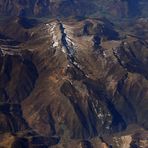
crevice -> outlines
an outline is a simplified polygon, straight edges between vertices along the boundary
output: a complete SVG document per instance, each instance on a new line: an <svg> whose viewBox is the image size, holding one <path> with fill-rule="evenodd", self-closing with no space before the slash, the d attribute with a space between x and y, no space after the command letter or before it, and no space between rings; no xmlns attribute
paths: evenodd
<svg viewBox="0 0 148 148"><path fill-rule="evenodd" d="M48 116L48 121L50 125L51 129L51 134L54 135L56 134L55 122L53 117L52 114L50 107L50 106L49 104L47 108Z"/></svg>
<svg viewBox="0 0 148 148"><path fill-rule="evenodd" d="M128 98L125 94L124 89L123 91L124 87L123 89L125 83L128 78L128 73L126 73L118 83L117 88L118 93L123 97L124 101L128 107L129 111L130 109L130 114L132 114L130 119L131 121L129 122L133 122L136 123L137 122L137 118L136 111L133 106L131 102L130 103L130 98Z"/></svg>
<svg viewBox="0 0 148 148"><path fill-rule="evenodd" d="M97 121L96 120L96 116L94 112L93 105L92 107L92 102L89 98L88 103L89 110L88 108L88 114L89 122L90 122L93 133L93 136L97 136L98 134L98 132L96 127Z"/></svg>
<svg viewBox="0 0 148 148"><path fill-rule="evenodd" d="M138 58L137 60L136 56L132 50L131 47L128 47L128 51L124 51L126 50L124 48L122 44L121 46L116 49L111 49L113 50L113 54L117 60L118 62L123 68L124 69L129 72L133 73L137 73L143 75L147 80L148 78L148 74L147 65L143 63ZM128 60L127 62L126 59L124 60L125 59L121 59L125 56L127 57L124 57L129 59ZM119 51L120 49L121 47L121 51ZM122 53L117 53L120 52Z"/></svg>
<svg viewBox="0 0 148 148"><path fill-rule="evenodd" d="M69 62L69 65L72 65L75 69L76 67L76 70L80 71L82 73L83 77L87 78L85 77L87 77L83 71L82 69L81 71L81 69L75 58L75 51L74 47L71 47L74 45L69 45L69 43L67 41L68 36L65 32L65 29L63 24L59 19L58 21L60 26L61 34L62 34L61 41L63 45L66 50L67 58Z"/></svg>
<svg viewBox="0 0 148 148"><path fill-rule="evenodd" d="M63 24L61 24L63 23L59 21L61 33L62 34L61 41L63 45L66 50L67 54L67 57L70 63L73 64L74 62L74 54L75 52L73 48L69 46L66 38L68 38L67 34L65 33L65 29Z"/></svg>
<svg viewBox="0 0 148 148"><path fill-rule="evenodd" d="M100 100L107 108L111 114L112 116L112 123L111 128L112 126L112 132L119 132L125 129L126 128L126 124L123 118L120 113L119 113L114 105L111 101L112 99L108 97L106 90L105 92L105 88L102 88L98 82L94 82L90 80L86 80L84 83L87 87L89 91L90 95L96 96L95 97L95 98Z"/></svg>
<svg viewBox="0 0 148 148"><path fill-rule="evenodd" d="M83 130L83 134L84 138L89 137L90 135L90 131L89 124L86 117L81 108L78 102L79 99L80 101L80 99L75 89L70 83L70 81L69 83L68 81L64 83L61 88L61 92L68 98L74 109L76 114L77 114L79 120L81 124L84 129Z"/></svg>

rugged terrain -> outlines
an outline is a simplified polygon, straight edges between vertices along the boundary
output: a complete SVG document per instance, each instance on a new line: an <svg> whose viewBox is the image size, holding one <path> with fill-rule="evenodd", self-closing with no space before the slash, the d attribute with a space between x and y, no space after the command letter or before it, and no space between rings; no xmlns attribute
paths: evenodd
<svg viewBox="0 0 148 148"><path fill-rule="evenodd" d="M4 19L0 24L0 147L7 148L21 148L25 147L42 148L47 147L68 148L72 147L77 148L104 148L108 147L127 148L129 147L134 148L140 146L144 148L148 147L147 139L148 135L147 131L148 127L148 112L147 108L148 100L148 42L147 38L148 36L146 19L139 19L135 21L131 27L126 24L123 28L117 27L112 23L106 19L102 18L98 19L85 19L81 20L71 19L56 19L40 21L33 19L15 17Z"/></svg>
<svg viewBox="0 0 148 148"><path fill-rule="evenodd" d="M148 1L146 0L90 0L92 1L84 0L0 0L0 15L2 16L6 15L7 16L33 16L40 17L44 16L52 18L55 17L69 17L73 16L78 17L85 17L90 16L95 17L102 16L109 17L110 19L134 17L140 16L144 17L147 16L148 6Z"/></svg>
<svg viewBox="0 0 148 148"><path fill-rule="evenodd" d="M61 0L0 0L0 148L105 148L147 148L148 146L148 78L148 13L148 0L142 0Z"/></svg>

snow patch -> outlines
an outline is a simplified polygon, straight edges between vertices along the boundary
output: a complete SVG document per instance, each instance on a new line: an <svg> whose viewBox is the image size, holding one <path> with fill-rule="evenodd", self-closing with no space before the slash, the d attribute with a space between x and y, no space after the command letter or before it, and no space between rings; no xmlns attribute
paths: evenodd
<svg viewBox="0 0 148 148"><path fill-rule="evenodd" d="M46 24L47 27L49 27L48 30L52 37L52 42L53 40L52 46L55 48L59 46L59 40L57 34L56 36L56 31L57 23L53 23L49 24Z"/></svg>

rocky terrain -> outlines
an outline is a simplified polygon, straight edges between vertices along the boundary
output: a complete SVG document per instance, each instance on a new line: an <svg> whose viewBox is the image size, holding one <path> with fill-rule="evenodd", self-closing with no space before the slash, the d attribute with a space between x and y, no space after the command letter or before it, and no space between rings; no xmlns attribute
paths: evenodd
<svg viewBox="0 0 148 148"><path fill-rule="evenodd" d="M73 16L78 17L84 17L90 16L94 17L103 16L111 18L109 19L122 18L126 18L130 17L142 16L142 17L147 15L148 7L148 1L146 0L93 0L89 1L83 0L35 0L0 0L0 15L2 16L6 15L7 16L33 16L40 17L44 16L52 18L55 17L69 17Z"/></svg>
<svg viewBox="0 0 148 148"><path fill-rule="evenodd" d="M0 0L0 148L99 148L148 148L148 80L148 21L147 16L148 4L148 0L91 0L93 1L80 0Z"/></svg>
<svg viewBox="0 0 148 148"><path fill-rule="evenodd" d="M102 18L98 19L86 19L82 20L70 19L60 19L45 20L41 22L39 20L14 17L1 21L0 26L0 147L5 148L33 148L51 147L56 148L68 148L72 147L77 148L106 148L111 147L124 148L147 147L148 143L147 139L148 135L147 131L148 127L147 121L148 117L147 105L148 101L148 49L147 30L146 19L140 19L135 22L132 28L126 24L126 30L118 27L106 19ZM142 35L141 31L145 32Z"/></svg>

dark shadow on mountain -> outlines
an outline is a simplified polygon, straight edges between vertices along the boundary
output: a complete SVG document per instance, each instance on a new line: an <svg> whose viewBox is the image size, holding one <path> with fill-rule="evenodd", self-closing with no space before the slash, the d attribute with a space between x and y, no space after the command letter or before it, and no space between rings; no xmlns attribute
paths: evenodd
<svg viewBox="0 0 148 148"><path fill-rule="evenodd" d="M38 25L40 23L35 19L31 19L24 17L20 17L18 22L23 28L28 29L32 28Z"/></svg>

